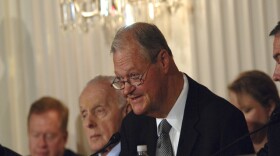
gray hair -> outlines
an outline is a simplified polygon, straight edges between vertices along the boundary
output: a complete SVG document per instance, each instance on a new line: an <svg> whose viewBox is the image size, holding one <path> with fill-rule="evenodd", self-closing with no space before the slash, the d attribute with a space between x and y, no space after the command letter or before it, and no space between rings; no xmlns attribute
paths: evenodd
<svg viewBox="0 0 280 156"><path fill-rule="evenodd" d="M141 52L142 52L143 56L150 60L153 64L154 63L156 62L156 58L161 49L165 49L168 53L171 57L172 56L172 52L168 45L166 40L164 36L159 29L155 25L147 23L139 22L137 23L131 24L133 25L123 27L118 30L115 36L111 46L111 53L115 53L117 50L121 50L125 48L126 45L131 43L131 41L135 43L139 46Z"/></svg>
<svg viewBox="0 0 280 156"><path fill-rule="evenodd" d="M110 87L114 79L114 77L112 76L105 76L99 75L95 77L87 83L86 87L99 83L102 83L109 86ZM112 87L111 88L110 92L114 95L111 97L116 98L113 100L116 100L119 105L119 108L122 108L126 106L127 102L126 100L121 93L121 90L117 90Z"/></svg>

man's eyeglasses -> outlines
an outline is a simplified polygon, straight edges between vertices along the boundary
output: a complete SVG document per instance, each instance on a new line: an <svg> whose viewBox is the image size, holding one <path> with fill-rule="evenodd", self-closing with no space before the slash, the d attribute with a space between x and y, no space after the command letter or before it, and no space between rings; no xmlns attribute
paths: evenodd
<svg viewBox="0 0 280 156"><path fill-rule="evenodd" d="M124 89L125 85L126 82L131 85L134 86L138 86L143 84L144 82L144 78L150 67L150 65L149 65L146 70L143 74L133 74L133 73L129 75L127 80L123 80L119 77L115 77L111 85L113 87L116 89L120 90Z"/></svg>

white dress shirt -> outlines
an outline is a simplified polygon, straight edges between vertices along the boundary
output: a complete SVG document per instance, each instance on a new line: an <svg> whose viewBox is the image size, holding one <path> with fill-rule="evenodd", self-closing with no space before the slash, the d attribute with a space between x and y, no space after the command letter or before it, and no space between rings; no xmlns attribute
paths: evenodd
<svg viewBox="0 0 280 156"><path fill-rule="evenodd" d="M121 149L121 143L120 142L116 145L115 145L107 155L108 156L119 156Z"/></svg>
<svg viewBox="0 0 280 156"><path fill-rule="evenodd" d="M167 116L166 119L168 122L172 127L169 133L170 138L172 145L173 150L175 155L177 154L177 150L179 141L182 124L183 116L184 116L185 104L186 103L189 86L187 78L185 74L183 74L184 84L183 88L179 96L171 110ZM163 119L158 118L156 119L157 123L157 128L162 120Z"/></svg>

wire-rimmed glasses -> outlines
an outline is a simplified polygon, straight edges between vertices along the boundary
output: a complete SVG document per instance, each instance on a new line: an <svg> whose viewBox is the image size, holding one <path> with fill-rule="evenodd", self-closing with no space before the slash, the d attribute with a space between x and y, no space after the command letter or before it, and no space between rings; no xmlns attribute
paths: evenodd
<svg viewBox="0 0 280 156"><path fill-rule="evenodd" d="M143 74L139 74L133 73L128 76L127 80L123 80L123 79L119 77L115 77L112 83L111 82L111 86L115 88L116 89L120 90L124 89L125 85L126 82L131 85L134 86L138 86L143 84L144 82L144 78L148 71L150 67L150 65L149 65L146 70Z"/></svg>

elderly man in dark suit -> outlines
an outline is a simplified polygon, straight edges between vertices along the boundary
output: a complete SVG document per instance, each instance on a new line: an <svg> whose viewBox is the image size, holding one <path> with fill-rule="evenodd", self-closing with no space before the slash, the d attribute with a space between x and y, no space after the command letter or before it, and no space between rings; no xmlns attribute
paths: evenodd
<svg viewBox="0 0 280 156"><path fill-rule="evenodd" d="M116 77L111 85L117 89L121 89L123 94L131 104L133 112L124 119L121 130L121 155L126 156L136 155L137 145L146 144L148 149L149 156L177 155L178 156L203 156L218 155L231 156L235 155L253 153L253 147L249 136L228 147L233 142L238 138L248 133L247 126L243 115L238 109L222 98L216 95L202 85L193 80L186 74L179 71L173 59L171 50L161 32L155 25L146 23L137 23L121 28L116 34L111 47L111 52L113 55L114 68Z"/></svg>

